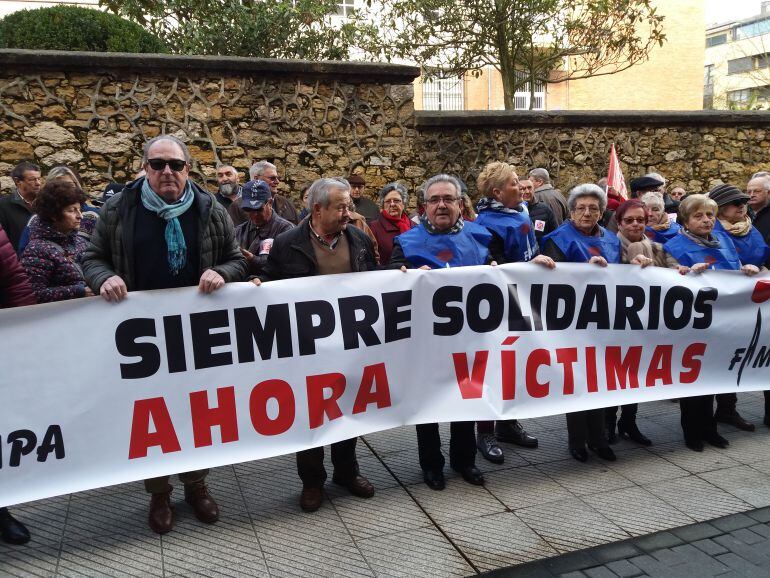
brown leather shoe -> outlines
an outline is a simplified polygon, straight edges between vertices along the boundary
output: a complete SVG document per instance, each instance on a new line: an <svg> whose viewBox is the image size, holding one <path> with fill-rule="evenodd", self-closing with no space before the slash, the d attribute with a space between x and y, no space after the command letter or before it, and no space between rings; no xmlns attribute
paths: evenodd
<svg viewBox="0 0 770 578"><path fill-rule="evenodd" d="M173 528L175 521L174 511L170 501L171 490L161 493L153 493L151 497L149 516L149 525L152 530L159 534L163 534L167 533Z"/></svg>
<svg viewBox="0 0 770 578"><path fill-rule="evenodd" d="M345 486L352 495L363 498L370 498L374 496L375 490L374 486L364 477L359 474L357 474L348 480L340 479L335 476L332 480L335 484Z"/></svg>
<svg viewBox="0 0 770 578"><path fill-rule="evenodd" d="M313 512L318 510L322 504L323 496L323 490L319 487L304 486L300 498L300 506L303 511L308 512Z"/></svg>
<svg viewBox="0 0 770 578"><path fill-rule="evenodd" d="M185 486L185 500L192 508L197 519L205 523L210 524L216 522L219 518L219 513L218 506L206 487L205 483L201 483Z"/></svg>

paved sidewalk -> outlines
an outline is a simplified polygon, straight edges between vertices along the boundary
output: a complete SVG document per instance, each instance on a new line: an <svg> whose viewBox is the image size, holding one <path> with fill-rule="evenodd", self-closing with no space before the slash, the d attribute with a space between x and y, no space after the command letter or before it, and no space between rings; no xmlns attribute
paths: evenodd
<svg viewBox="0 0 770 578"><path fill-rule="evenodd" d="M770 505L770 429L761 424L763 407L762 393L740 394L739 411L758 426L755 434L719 426L732 445L726 451L707 447L703 453L691 452L682 444L678 405L667 401L642 404L639 415L639 426L656 444L646 449L624 441L615 446L619 461L610 465L593 456L585 465L569 459L564 416L527 420L526 427L541 439L537 451L505 446L506 462L498 467L478 458L487 479L486 487L472 487L449 471L447 490L435 493L422 484L413 426L368 435L358 446L361 470L378 488L373 500L360 500L327 483L328 500L317 513L305 514L297 507L300 488L292 455L216 469L209 477L212 492L220 504L223 518L212 527L195 521L178 484L174 496L178 521L172 533L159 538L146 525L148 499L140 482L50 499L11 509L33 531L33 540L22 548L0 544L0 576L463 576L532 562ZM691 550L675 550L682 544L665 547L685 561ZM448 441L448 428L443 427L443 440ZM676 566L670 566L670 576L677 576Z"/></svg>

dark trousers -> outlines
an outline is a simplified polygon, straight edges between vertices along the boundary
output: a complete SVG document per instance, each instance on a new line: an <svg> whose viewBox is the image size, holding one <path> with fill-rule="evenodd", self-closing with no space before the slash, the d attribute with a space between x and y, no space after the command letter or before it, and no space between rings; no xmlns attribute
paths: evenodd
<svg viewBox="0 0 770 578"><path fill-rule="evenodd" d="M568 413L566 415L569 443L570 449L584 449L587 443L594 447L607 447L608 444L604 434L605 428L605 408Z"/></svg>
<svg viewBox="0 0 770 578"><path fill-rule="evenodd" d="M770 417L770 390L765 390L764 393L764 402L765 420L767 421Z"/></svg>
<svg viewBox="0 0 770 578"><path fill-rule="evenodd" d="M726 417L732 416L736 414L737 397L737 393L722 393L720 394L716 394L716 408L715 415Z"/></svg>
<svg viewBox="0 0 770 578"><path fill-rule="evenodd" d="M635 423L638 410L638 404L629 404L622 406L620 406L621 412L620 420L617 419L617 414L618 406L609 407L605 408L605 421L608 428L615 426L616 422L621 421L625 423Z"/></svg>
<svg viewBox="0 0 770 578"><path fill-rule="evenodd" d="M477 434L494 434L495 423L494 421L476 421Z"/></svg>
<svg viewBox="0 0 770 578"><path fill-rule="evenodd" d="M160 477L144 480L145 490L150 493L164 493L170 491L171 487L169 483L170 476L162 476ZM209 471L209 469L200 470L182 473L178 474L179 479L185 486L189 486L204 482Z"/></svg>
<svg viewBox="0 0 770 578"><path fill-rule="evenodd" d="M680 398L679 402L681 414L681 426L686 440L699 441L704 440L716 434L717 434L717 424L714 414L713 407L714 395L705 395L703 396L697 396Z"/></svg>
<svg viewBox="0 0 770 578"><path fill-rule="evenodd" d="M450 422L450 464L453 469L463 469L475 465L476 447L476 441L474 429L475 422L464 422ZM439 470L443 469L445 462L441 449L441 442L438 423L416 425L419 459L420 467L424 470Z"/></svg>
<svg viewBox="0 0 770 578"><path fill-rule="evenodd" d="M324 446L301 451L296 453L297 470L300 478L305 486L312 487L322 487L327 477L324 465ZM357 437L331 444L331 461L334 468L334 475L336 479L343 480L351 479L359 473L359 469L355 450L357 442Z"/></svg>

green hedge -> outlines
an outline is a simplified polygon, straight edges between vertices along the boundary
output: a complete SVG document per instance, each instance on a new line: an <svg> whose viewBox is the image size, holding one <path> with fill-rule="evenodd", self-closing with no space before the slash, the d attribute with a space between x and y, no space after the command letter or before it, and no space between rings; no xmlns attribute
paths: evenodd
<svg viewBox="0 0 770 578"><path fill-rule="evenodd" d="M168 52L168 49L161 40L138 25L115 15L97 10L73 6L57 6L28 10L21 10L10 14L0 20L0 48L113 52L148 53Z"/></svg>

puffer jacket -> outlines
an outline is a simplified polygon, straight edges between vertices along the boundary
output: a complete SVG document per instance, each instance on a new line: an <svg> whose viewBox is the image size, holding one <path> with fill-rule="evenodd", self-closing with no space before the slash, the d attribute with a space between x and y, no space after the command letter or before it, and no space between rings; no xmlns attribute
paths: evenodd
<svg viewBox="0 0 770 578"><path fill-rule="evenodd" d="M145 178L141 178L128 184L122 192L114 195L101 209L101 215L83 259L83 268L86 281L96 294L105 280L114 275L121 276L129 291L135 290L134 235L137 208L141 202L141 188ZM226 282L242 281L247 279L247 264L235 240L233 225L226 211L212 196L192 182L200 219L199 226L199 275L207 269L212 269L221 275Z"/></svg>
<svg viewBox="0 0 770 578"><path fill-rule="evenodd" d="M36 304L36 299L24 269L20 265L15 251L9 238L0 224L0 308L5 308Z"/></svg>
<svg viewBox="0 0 770 578"><path fill-rule="evenodd" d="M39 218L31 221L29 228L30 240L21 257L21 263L29 278L38 302L40 303L66 300L85 296L86 287L80 263L83 254L87 246L87 241L79 235L77 229L68 234L61 233L49 222Z"/></svg>

